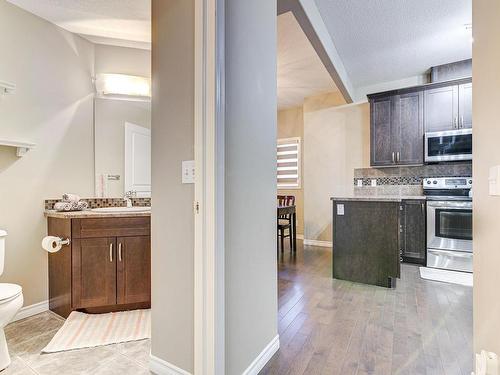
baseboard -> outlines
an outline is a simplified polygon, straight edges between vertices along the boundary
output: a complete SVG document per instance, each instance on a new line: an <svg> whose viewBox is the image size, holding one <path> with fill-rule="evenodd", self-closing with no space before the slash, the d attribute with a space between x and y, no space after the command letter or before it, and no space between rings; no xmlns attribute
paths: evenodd
<svg viewBox="0 0 500 375"><path fill-rule="evenodd" d="M12 321L12 322L27 318L32 316L49 310L49 301L47 300L38 303L23 307L20 310L16 315Z"/></svg>
<svg viewBox="0 0 500 375"><path fill-rule="evenodd" d="M279 335L278 335L272 339L272 340L264 349L254 360L248 368L244 371L242 375L257 375L263 369L266 364L279 349L280 344L279 341Z"/></svg>
<svg viewBox="0 0 500 375"><path fill-rule="evenodd" d="M308 245L322 247L332 247L333 245L331 241L322 241L316 240L304 239L304 245Z"/></svg>
<svg viewBox="0 0 500 375"><path fill-rule="evenodd" d="M153 373L157 375L190 375L192 374L170 363L150 354L149 370Z"/></svg>

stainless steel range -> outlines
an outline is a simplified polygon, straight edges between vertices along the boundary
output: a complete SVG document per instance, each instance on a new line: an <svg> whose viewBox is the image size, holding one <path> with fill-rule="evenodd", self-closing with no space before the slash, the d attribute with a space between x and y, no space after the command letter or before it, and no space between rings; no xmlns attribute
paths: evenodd
<svg viewBox="0 0 500 375"><path fill-rule="evenodd" d="M472 272L473 249L472 240L472 199L469 195L472 187L472 177L442 177L440 178L425 178L423 182L424 193L427 197L427 266L429 267L468 272Z"/></svg>

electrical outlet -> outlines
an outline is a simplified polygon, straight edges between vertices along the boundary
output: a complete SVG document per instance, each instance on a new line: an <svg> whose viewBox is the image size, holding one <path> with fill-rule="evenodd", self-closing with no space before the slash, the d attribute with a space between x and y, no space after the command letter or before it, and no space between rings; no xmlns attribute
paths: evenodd
<svg viewBox="0 0 500 375"><path fill-rule="evenodd" d="M375 179L371 179L371 185L372 187L376 187L377 185L377 180Z"/></svg>
<svg viewBox="0 0 500 375"><path fill-rule="evenodd" d="M344 204L337 204L337 215L342 216L340 215L344 215Z"/></svg>
<svg viewBox="0 0 500 375"><path fill-rule="evenodd" d="M362 187L363 185L362 186L363 182L362 179L358 179L357 182L357 187Z"/></svg>

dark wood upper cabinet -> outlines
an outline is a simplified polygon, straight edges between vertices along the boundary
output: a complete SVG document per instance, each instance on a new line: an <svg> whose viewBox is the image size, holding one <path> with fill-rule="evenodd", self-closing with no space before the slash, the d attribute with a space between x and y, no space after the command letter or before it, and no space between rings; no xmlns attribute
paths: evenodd
<svg viewBox="0 0 500 375"><path fill-rule="evenodd" d="M371 166L378 167L404 165L418 165L424 163L424 132L432 132L445 131L472 127L472 83L470 77L452 81L435 83L367 95L370 102L371 126L370 143Z"/></svg>
<svg viewBox="0 0 500 375"><path fill-rule="evenodd" d="M404 261L421 264L425 265L426 259L426 228L425 201L415 200L404 200L400 206L400 241L401 255Z"/></svg>
<svg viewBox="0 0 500 375"><path fill-rule="evenodd" d="M454 86L441 87L425 91L425 132L431 132L444 131L449 130L458 129L458 86L454 85Z"/></svg>
<svg viewBox="0 0 500 375"><path fill-rule="evenodd" d="M76 308L86 308L116 304L116 287L115 238L90 238L74 240L73 249L73 303Z"/></svg>
<svg viewBox="0 0 500 375"><path fill-rule="evenodd" d="M118 252L117 259L117 303L122 304L126 304L142 302L150 300L151 291L150 236L138 236L134 237L117 237L117 248Z"/></svg>
<svg viewBox="0 0 500 375"><path fill-rule="evenodd" d="M386 97L372 99L370 102L371 108L371 166L377 166L406 165L423 164L423 92L412 92L399 95L393 95Z"/></svg>
<svg viewBox="0 0 500 375"><path fill-rule="evenodd" d="M472 83L467 83L459 85L459 126L462 128L472 128Z"/></svg>
<svg viewBox="0 0 500 375"><path fill-rule="evenodd" d="M472 83L468 82L459 84L431 89L425 91L425 105L424 109L425 127L426 132L446 131L451 130L467 128L472 128Z"/></svg>
<svg viewBox="0 0 500 375"><path fill-rule="evenodd" d="M385 97L372 100L371 103L371 164L381 166L393 164L395 159L394 149L392 141L393 125L393 101L391 97Z"/></svg>
<svg viewBox="0 0 500 375"><path fill-rule="evenodd" d="M394 109L396 116L394 123L396 127L395 148L397 154L396 163L405 165L423 164L423 136L424 132L423 127L423 92L420 91L396 96L395 101Z"/></svg>

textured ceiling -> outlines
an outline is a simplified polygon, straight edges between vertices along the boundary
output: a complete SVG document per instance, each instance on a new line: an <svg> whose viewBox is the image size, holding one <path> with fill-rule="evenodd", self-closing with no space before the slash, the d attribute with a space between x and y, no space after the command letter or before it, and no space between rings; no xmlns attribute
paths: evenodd
<svg viewBox="0 0 500 375"><path fill-rule="evenodd" d="M334 91L338 90L329 74L312 46L291 12L278 16L278 45L277 68L278 108L281 109L302 105L306 97Z"/></svg>
<svg viewBox="0 0 500 375"><path fill-rule="evenodd" d="M151 39L151 9L150 0L7 0L10 2L71 32L79 34L94 42L143 48L148 47Z"/></svg>
<svg viewBox="0 0 500 375"><path fill-rule="evenodd" d="M405 78L422 74L432 66L455 61L471 58L472 54L471 32L465 29L464 24L472 23L472 0L315 0L324 21L335 44L353 85L357 87Z"/></svg>

